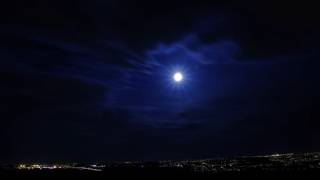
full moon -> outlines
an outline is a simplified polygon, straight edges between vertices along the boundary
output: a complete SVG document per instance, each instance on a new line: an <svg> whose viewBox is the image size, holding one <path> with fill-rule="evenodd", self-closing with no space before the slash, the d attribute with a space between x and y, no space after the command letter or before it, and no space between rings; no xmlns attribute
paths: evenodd
<svg viewBox="0 0 320 180"><path fill-rule="evenodd" d="M182 73L178 72L177 72L175 73L174 73L173 77L174 81L179 82L183 80L183 76Z"/></svg>

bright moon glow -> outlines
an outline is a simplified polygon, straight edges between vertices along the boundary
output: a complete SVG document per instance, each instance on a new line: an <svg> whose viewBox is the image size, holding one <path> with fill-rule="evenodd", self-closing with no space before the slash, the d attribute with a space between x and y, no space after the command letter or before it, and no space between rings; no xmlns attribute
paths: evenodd
<svg viewBox="0 0 320 180"><path fill-rule="evenodd" d="M173 77L173 79L177 82L179 82L183 80L183 76L180 72L176 72Z"/></svg>

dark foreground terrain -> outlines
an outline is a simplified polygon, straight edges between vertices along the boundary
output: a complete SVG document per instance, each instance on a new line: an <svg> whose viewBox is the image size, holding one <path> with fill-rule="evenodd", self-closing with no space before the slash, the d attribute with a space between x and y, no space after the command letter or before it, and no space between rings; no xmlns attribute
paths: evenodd
<svg viewBox="0 0 320 180"><path fill-rule="evenodd" d="M0 173L1 177L16 177L29 178L37 177L46 178L50 177L57 178L63 177L78 178L95 178L118 177L126 177L130 178L141 177L153 178L172 177L184 177L188 178L211 177L257 177L261 178L278 177L313 177L313 179L320 179L320 153L306 153L304 154L278 154L262 156L246 156L230 158L222 158L202 160L171 161L149 162L124 162L100 164L81 164L77 163L65 164L34 164L2 165Z"/></svg>

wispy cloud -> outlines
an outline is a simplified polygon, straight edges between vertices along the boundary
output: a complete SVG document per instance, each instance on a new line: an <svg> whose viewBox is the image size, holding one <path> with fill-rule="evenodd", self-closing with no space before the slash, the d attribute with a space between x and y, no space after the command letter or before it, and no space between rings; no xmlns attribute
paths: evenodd
<svg viewBox="0 0 320 180"><path fill-rule="evenodd" d="M238 45L234 42L230 40L223 40L207 43L202 42L196 35L189 35L180 40L167 44L161 43L153 48L146 51L146 58L158 63L159 64L168 64L172 62L177 62L204 65L218 63L232 63L235 59L236 54L239 53L240 49Z"/></svg>

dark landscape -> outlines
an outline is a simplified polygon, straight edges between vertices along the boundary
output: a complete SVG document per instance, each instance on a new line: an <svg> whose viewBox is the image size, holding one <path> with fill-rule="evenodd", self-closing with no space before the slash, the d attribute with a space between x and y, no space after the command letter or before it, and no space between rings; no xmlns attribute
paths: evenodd
<svg viewBox="0 0 320 180"><path fill-rule="evenodd" d="M201 160L168 161L148 162L120 162L93 164L81 164L77 163L65 164L40 164L32 163L28 164L10 165L2 166L1 171L1 175L15 177L31 177L35 176L40 177L86 177L90 178L117 177L203 177L212 177L241 176L260 177L273 176L277 177L282 176L287 177L306 176L310 176L320 177L320 153L311 153L297 154L292 153L288 154L277 154L261 156L242 156L230 158L221 158Z"/></svg>

